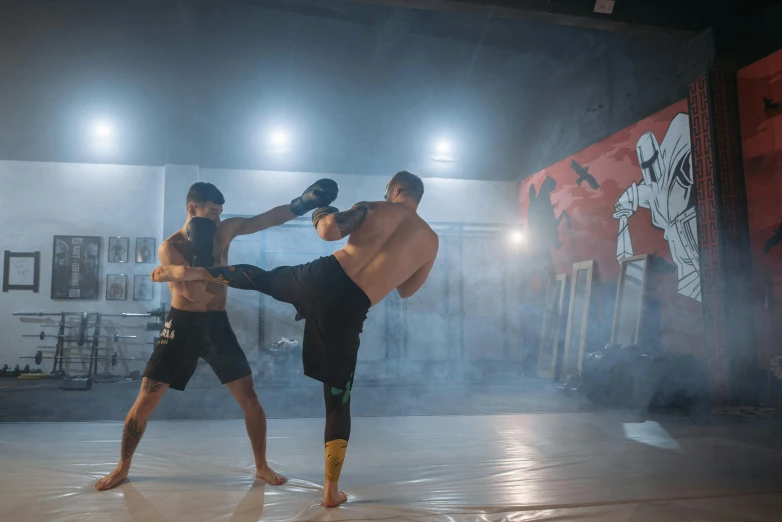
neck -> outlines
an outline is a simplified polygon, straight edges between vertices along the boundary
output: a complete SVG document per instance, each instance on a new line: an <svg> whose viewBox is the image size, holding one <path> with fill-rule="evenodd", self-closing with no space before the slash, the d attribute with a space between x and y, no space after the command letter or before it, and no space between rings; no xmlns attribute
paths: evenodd
<svg viewBox="0 0 782 522"><path fill-rule="evenodd" d="M418 203L408 197L400 195L391 203L401 205L411 210L416 211L418 207Z"/></svg>

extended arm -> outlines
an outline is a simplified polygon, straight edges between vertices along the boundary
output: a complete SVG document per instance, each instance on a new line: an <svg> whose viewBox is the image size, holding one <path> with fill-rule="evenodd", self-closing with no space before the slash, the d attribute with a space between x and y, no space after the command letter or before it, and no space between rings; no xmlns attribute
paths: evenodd
<svg viewBox="0 0 782 522"><path fill-rule="evenodd" d="M227 219L220 223L218 230L218 235L221 239L226 238L229 242L238 236L252 234L272 227L281 225L297 217L291 210L289 205L281 205L261 214L248 218L236 217Z"/></svg>
<svg viewBox="0 0 782 522"><path fill-rule="evenodd" d="M339 212L335 207L327 207L316 210L313 214L313 222L320 237L327 241L337 241L347 236L355 230L360 227L369 212L377 210L377 204L372 202L359 202L345 212Z"/></svg>
<svg viewBox="0 0 782 522"><path fill-rule="evenodd" d="M309 186L300 196L292 200L290 204L277 207L251 218L230 218L222 222L218 229L216 243L221 246L229 244L236 236L252 234L274 226L279 226L298 216L302 216L311 210L331 204L338 195L339 190L336 181L324 178Z"/></svg>

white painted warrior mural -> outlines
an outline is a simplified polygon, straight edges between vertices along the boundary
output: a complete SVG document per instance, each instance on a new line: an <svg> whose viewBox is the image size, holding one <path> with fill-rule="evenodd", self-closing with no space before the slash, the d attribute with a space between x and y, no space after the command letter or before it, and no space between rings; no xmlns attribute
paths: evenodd
<svg viewBox="0 0 782 522"><path fill-rule="evenodd" d="M650 209L652 226L663 231L663 235L669 244L671 256L677 267L678 277L678 293L697 301L701 300L699 255L690 139L689 118L688 114L680 113L674 117L661 143L652 132L645 133L637 142L636 149L643 179L640 183L633 182L616 202L613 217L619 220L616 256L617 262L625 257L634 255L628 221L640 207Z"/></svg>

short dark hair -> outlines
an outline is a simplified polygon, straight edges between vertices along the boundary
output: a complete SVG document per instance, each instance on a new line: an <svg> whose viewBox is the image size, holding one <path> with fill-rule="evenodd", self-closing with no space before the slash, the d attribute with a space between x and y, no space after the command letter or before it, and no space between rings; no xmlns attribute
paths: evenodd
<svg viewBox="0 0 782 522"><path fill-rule="evenodd" d="M188 206L192 203L199 205L203 205L207 202L211 202L218 205L222 205L226 202L223 195L212 183L198 182L191 186L187 195L186 202Z"/></svg>
<svg viewBox="0 0 782 522"><path fill-rule="evenodd" d="M407 194L419 204L424 193L424 185L420 177L407 171L400 171L394 175L388 185L389 189L394 188L399 188L400 192L403 192Z"/></svg>

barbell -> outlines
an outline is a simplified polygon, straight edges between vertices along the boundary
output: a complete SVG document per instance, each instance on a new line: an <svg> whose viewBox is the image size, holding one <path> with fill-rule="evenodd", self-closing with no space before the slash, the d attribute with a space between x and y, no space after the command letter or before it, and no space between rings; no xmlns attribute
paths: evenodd
<svg viewBox="0 0 782 522"><path fill-rule="evenodd" d="M89 361L94 359L101 360L110 360L112 367L117 365L118 361L128 361L135 360L135 358L120 358L116 352L113 352L110 357L102 356L92 358L80 357L66 357L44 356L40 350L36 352L35 356L20 356L21 359L34 359L36 364L40 365L43 359L56 359L72 361L73 360L79 360L82 362Z"/></svg>
<svg viewBox="0 0 782 522"><path fill-rule="evenodd" d="M22 337L36 337L43 341L47 337L51 337L60 338L65 341L88 341L96 336L86 335L83 337L68 337L58 334L46 334L44 330L37 334L23 334ZM131 336L121 335L116 331L112 336L105 336L99 335L98 338L111 339L115 342L117 342L121 339L130 339L138 337L134 335Z"/></svg>
<svg viewBox="0 0 782 522"><path fill-rule="evenodd" d="M165 308L161 307L144 313L131 313L109 314L100 314L105 317L156 317L163 318L166 314ZM76 315L91 314L90 312L60 312L56 313L38 312L14 312L12 316L35 316L39 317L48 316L60 316L64 314L70 316Z"/></svg>
<svg viewBox="0 0 782 522"><path fill-rule="evenodd" d="M44 327L60 328L61 327L73 329L76 328L81 328L82 326L78 324L69 325L51 324L40 324L39 322L39 326ZM92 328L96 325L94 324L88 324L84 327L87 328Z"/></svg>
<svg viewBox="0 0 782 522"><path fill-rule="evenodd" d="M131 313L109 314L101 314L102 316L107 317L157 317L163 319L166 315L165 307L161 307L144 313Z"/></svg>

